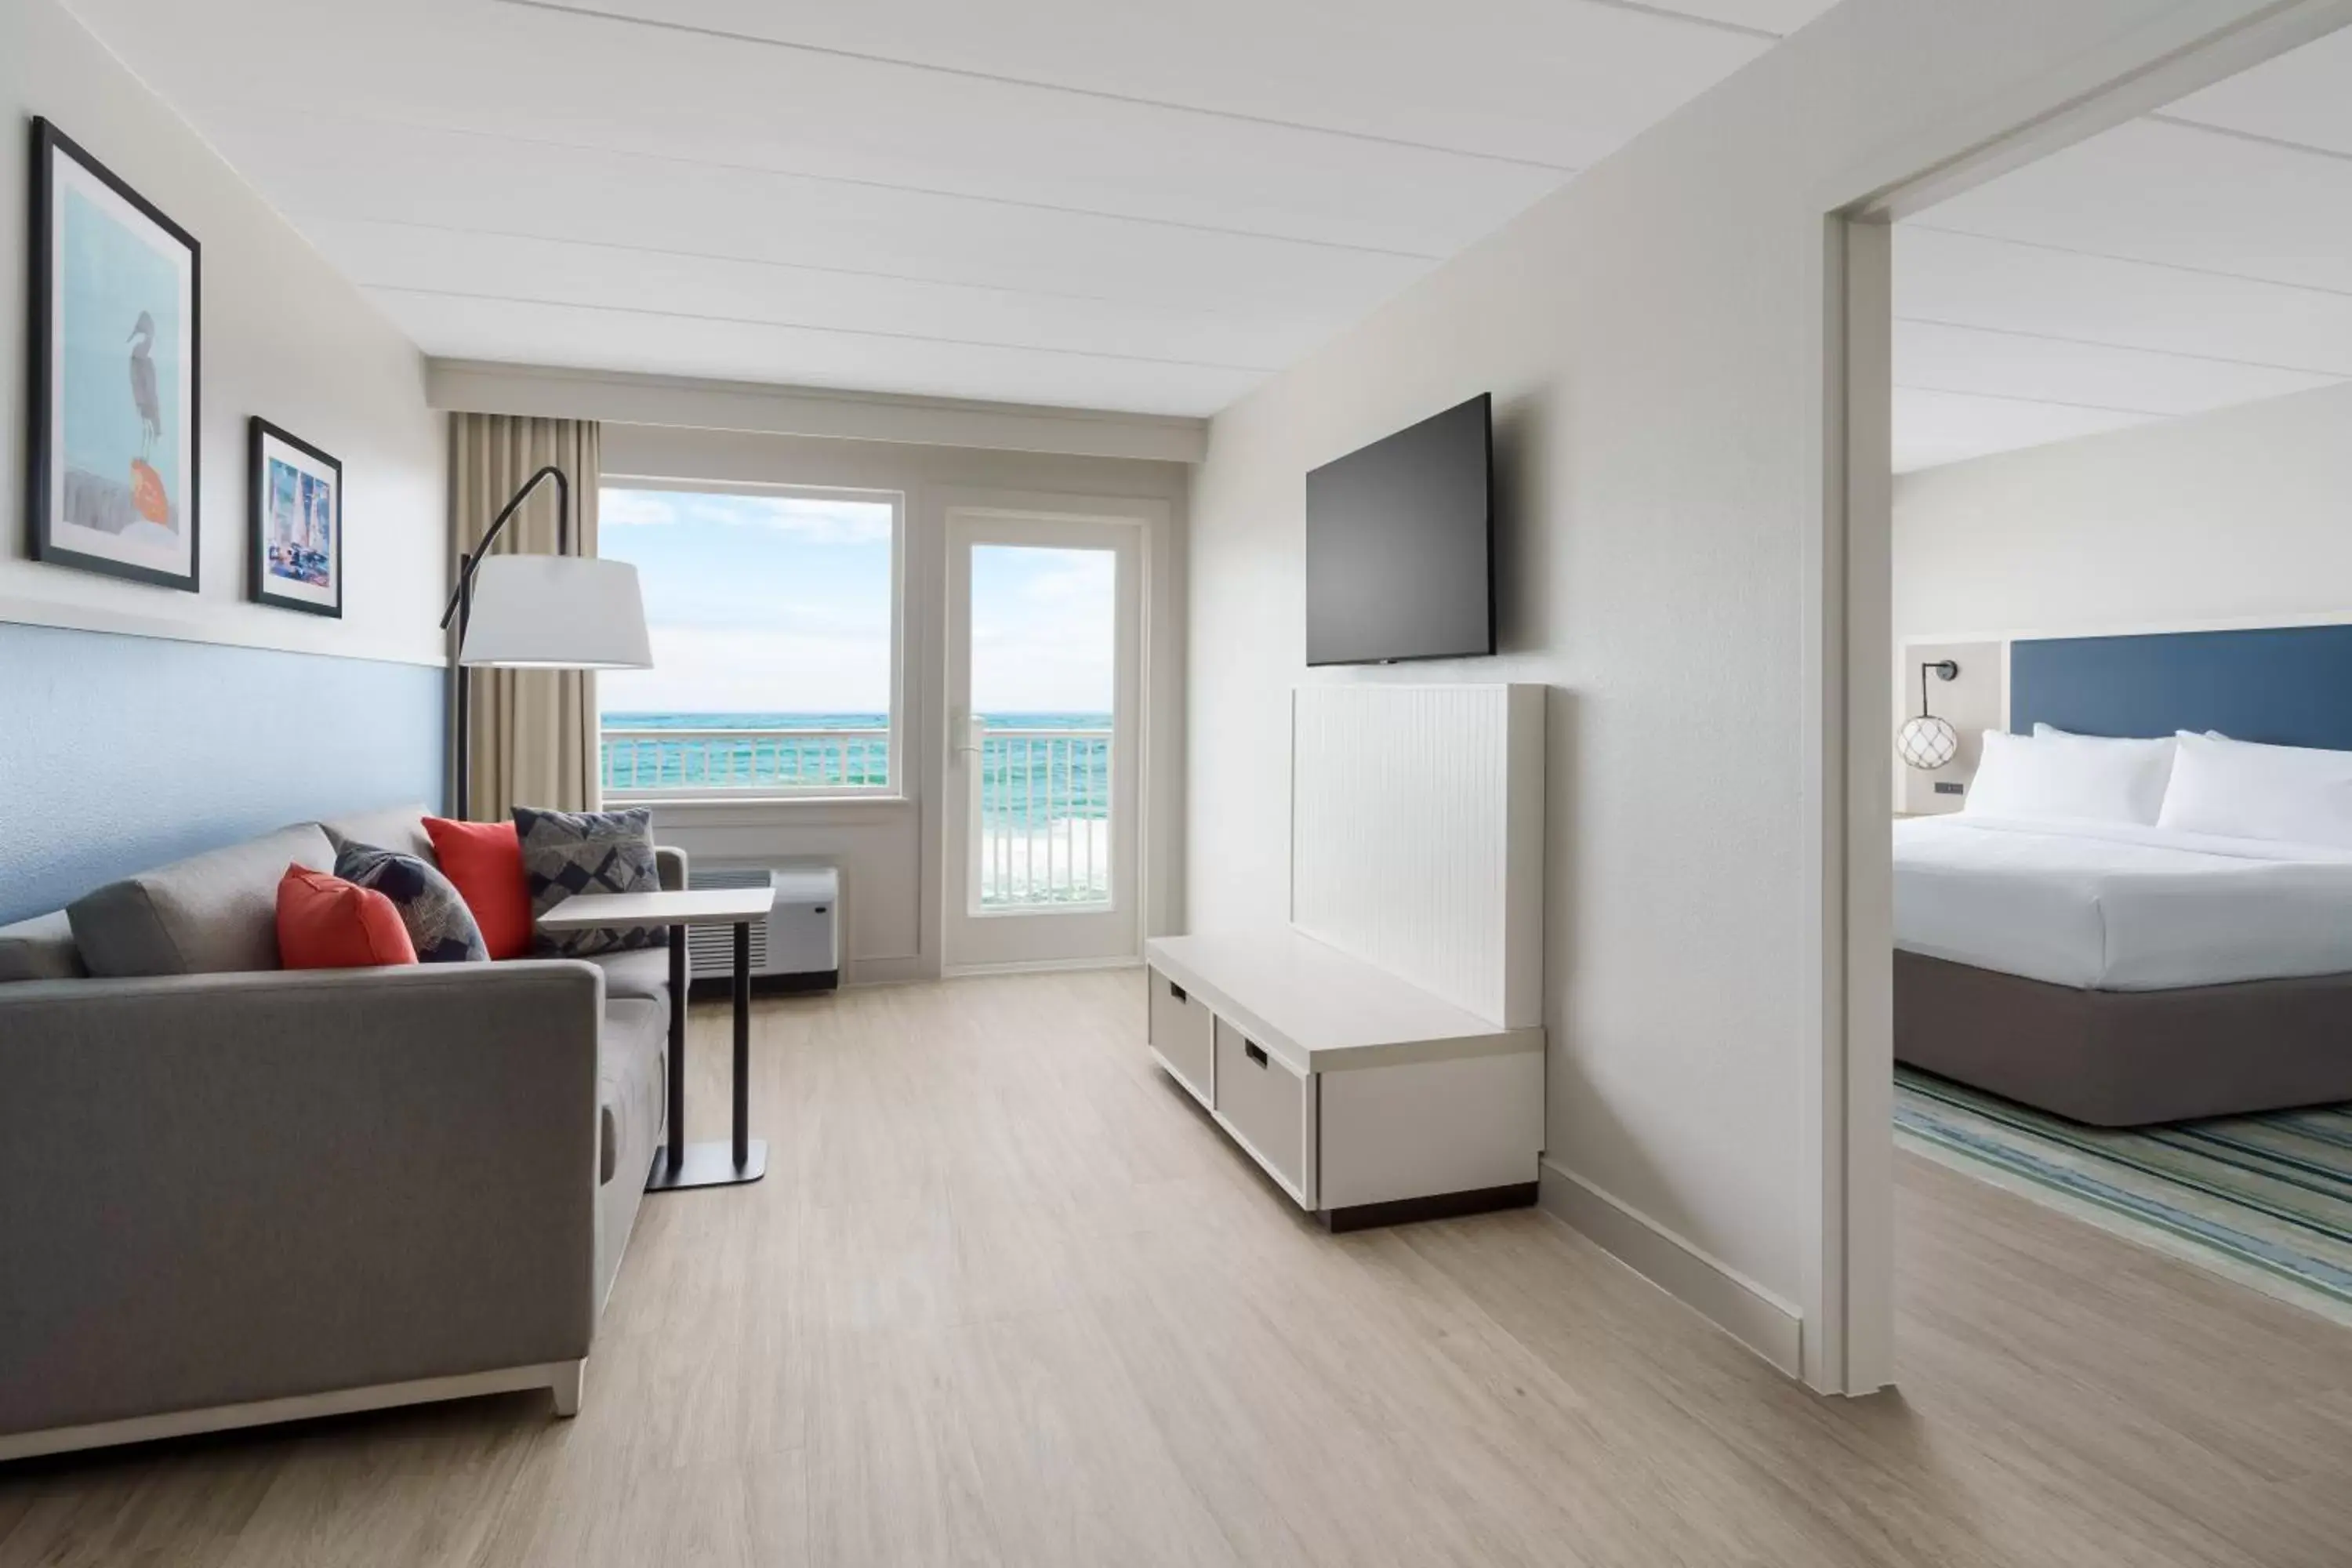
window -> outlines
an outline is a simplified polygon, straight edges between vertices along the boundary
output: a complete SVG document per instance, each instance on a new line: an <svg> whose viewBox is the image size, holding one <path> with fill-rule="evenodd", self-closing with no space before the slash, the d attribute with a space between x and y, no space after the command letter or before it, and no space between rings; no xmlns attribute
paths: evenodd
<svg viewBox="0 0 2352 1568"><path fill-rule="evenodd" d="M971 710L979 721L979 834L972 898L979 910L1108 904L1111 900L1113 706L1116 674L1116 554L1110 550L974 542L971 548L969 674Z"/></svg>
<svg viewBox="0 0 2352 1568"><path fill-rule="evenodd" d="M903 502L898 495L765 488L670 488L608 482L600 492L599 553L638 567L655 661L652 669L599 675L604 791L615 799L899 793L902 763L898 737L898 545Z"/></svg>

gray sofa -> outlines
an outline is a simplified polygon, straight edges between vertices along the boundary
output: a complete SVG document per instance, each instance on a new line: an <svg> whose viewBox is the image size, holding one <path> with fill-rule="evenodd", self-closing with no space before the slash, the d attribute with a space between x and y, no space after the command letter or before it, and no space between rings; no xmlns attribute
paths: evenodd
<svg viewBox="0 0 2352 1568"><path fill-rule="evenodd" d="M664 1129L667 954L295 973L276 968L275 888L289 862L330 869L341 837L430 855L419 807L297 826L100 889L65 910L0 929L0 1458L360 1408L527 1387L551 1388L560 1415L577 1411L583 1369ZM684 886L684 856L661 851L663 886Z"/></svg>

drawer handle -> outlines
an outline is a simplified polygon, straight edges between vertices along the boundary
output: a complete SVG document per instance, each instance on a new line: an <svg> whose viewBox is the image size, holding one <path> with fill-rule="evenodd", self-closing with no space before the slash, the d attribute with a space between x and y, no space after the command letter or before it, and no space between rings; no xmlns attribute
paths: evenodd
<svg viewBox="0 0 2352 1568"><path fill-rule="evenodd" d="M1268 1066L1267 1053L1256 1044L1244 1040L1244 1055L1249 1061L1263 1068Z"/></svg>
<svg viewBox="0 0 2352 1568"><path fill-rule="evenodd" d="M1188 1001L1188 994L1184 988L1171 981L1168 984L1169 992L1172 999L1180 1004Z"/></svg>

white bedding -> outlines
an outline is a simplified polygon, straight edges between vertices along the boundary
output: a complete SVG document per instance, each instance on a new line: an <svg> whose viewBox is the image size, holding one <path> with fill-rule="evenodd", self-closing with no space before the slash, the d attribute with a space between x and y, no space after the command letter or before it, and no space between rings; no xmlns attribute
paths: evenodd
<svg viewBox="0 0 2352 1568"><path fill-rule="evenodd" d="M2210 836L2127 824L2031 821L1959 815L1898 821L1895 826L1896 946L1906 951L2077 988L2152 990L2352 971L2352 849Z"/></svg>

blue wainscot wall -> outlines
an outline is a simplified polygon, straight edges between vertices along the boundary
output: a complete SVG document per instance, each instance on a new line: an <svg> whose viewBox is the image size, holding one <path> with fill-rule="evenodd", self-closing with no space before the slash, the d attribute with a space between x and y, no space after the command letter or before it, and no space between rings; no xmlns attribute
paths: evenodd
<svg viewBox="0 0 2352 1568"><path fill-rule="evenodd" d="M443 799L446 672L429 667L0 623L0 923L56 909L108 880L292 822L379 806Z"/></svg>

